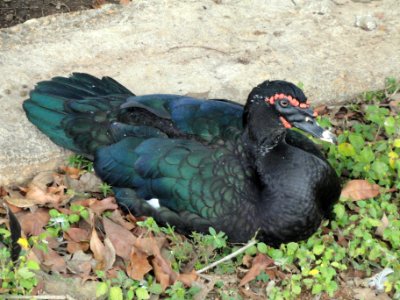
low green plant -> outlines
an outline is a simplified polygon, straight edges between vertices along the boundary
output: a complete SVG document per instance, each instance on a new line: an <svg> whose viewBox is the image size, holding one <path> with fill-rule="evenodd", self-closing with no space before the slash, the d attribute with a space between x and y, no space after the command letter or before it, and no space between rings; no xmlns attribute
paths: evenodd
<svg viewBox="0 0 400 300"><path fill-rule="evenodd" d="M73 212L70 214L66 214L62 213L55 209L51 209L49 212L50 218L48 226L47 225L46 230L51 236L56 237L60 236L62 233L70 228L71 224L78 223L81 218L85 219L89 219L89 211L83 206L71 204L70 209Z"/></svg>
<svg viewBox="0 0 400 300"><path fill-rule="evenodd" d="M11 253L10 249L11 242L10 238L11 234L6 228L0 228L0 234L2 237L2 243L10 247L0 247L0 290L4 293L15 295L29 295L33 288L39 283L36 274L33 272L40 269L39 264L35 261L26 259L26 251L23 250L17 260L13 262L11 259Z"/></svg>
<svg viewBox="0 0 400 300"><path fill-rule="evenodd" d="M94 162L90 160L81 155L76 154L72 154L68 159L68 162L67 162L69 166L87 171L88 172L94 172L93 163Z"/></svg>

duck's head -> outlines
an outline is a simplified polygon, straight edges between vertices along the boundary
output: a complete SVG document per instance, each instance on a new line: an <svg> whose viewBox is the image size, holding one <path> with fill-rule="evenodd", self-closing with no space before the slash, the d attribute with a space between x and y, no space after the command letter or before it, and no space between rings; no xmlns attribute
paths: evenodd
<svg viewBox="0 0 400 300"><path fill-rule="evenodd" d="M295 85L289 82L276 80L277 81L266 81L255 87L249 95L245 108L243 120L245 125L249 122L249 116L258 123L263 122L272 122L275 120L261 120L265 118L272 118L277 120L279 127L290 128L294 127L309 133L315 137L333 143L336 141L335 135L319 126L316 120L317 113L311 108L307 99L302 90Z"/></svg>

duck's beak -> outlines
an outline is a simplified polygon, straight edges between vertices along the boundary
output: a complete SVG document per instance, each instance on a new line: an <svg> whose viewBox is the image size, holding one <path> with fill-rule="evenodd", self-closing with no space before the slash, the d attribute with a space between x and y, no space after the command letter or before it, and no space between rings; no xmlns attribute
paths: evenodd
<svg viewBox="0 0 400 300"><path fill-rule="evenodd" d="M330 142L335 144L337 142L336 137L333 133L328 130L323 129L316 121L315 116L316 115L312 109L298 109L298 113L291 117L291 124L295 127L309 133L315 137L324 141Z"/></svg>
<svg viewBox="0 0 400 300"><path fill-rule="evenodd" d="M310 134L319 139L332 143L336 143L336 136L328 130L324 130L317 122L315 118L315 114L313 110L309 108L305 109L295 107L291 113L285 116L288 122L293 126Z"/></svg>

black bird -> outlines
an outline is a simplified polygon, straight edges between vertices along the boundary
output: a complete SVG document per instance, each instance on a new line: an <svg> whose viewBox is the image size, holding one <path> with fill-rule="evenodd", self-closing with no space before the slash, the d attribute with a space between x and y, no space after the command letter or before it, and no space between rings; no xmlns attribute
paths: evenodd
<svg viewBox="0 0 400 300"><path fill-rule="evenodd" d="M60 77L38 83L23 106L29 120L58 145L94 159L94 167L97 174L102 180L112 185L117 200L120 206L139 215L153 216L161 224L169 223L185 234L194 231L207 232L210 226L226 233L232 242L247 242L258 230L258 238L271 245L306 239L315 232L324 217L328 217L340 193L340 184L335 172L313 142L301 133L288 129L293 126L318 138L333 142L334 136L316 123L315 115L302 91L292 83L281 81L265 81L252 90L245 105L222 99L201 100L185 96L158 94L137 96L109 77L99 79L87 74L75 73L68 78Z"/></svg>

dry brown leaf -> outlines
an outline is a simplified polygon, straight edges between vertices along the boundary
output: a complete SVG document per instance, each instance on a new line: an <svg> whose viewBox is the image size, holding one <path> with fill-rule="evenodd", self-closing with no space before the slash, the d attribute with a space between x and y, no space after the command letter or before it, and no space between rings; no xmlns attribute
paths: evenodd
<svg viewBox="0 0 400 300"><path fill-rule="evenodd" d="M32 207L36 205L32 200L26 198L19 194L17 196L16 193L13 193L9 195L11 196L5 196L4 199L7 203L19 208L27 208Z"/></svg>
<svg viewBox="0 0 400 300"><path fill-rule="evenodd" d="M105 265L104 262L104 255L105 247L99 238L95 228L93 228L90 240L90 248L93 253L95 260L96 258L97 264L96 269L99 270L103 270Z"/></svg>
<svg viewBox="0 0 400 300"><path fill-rule="evenodd" d="M190 287L194 281L196 281L198 277L197 273L193 270L189 273L186 273L178 274L177 279L179 281L185 284L185 285Z"/></svg>
<svg viewBox="0 0 400 300"><path fill-rule="evenodd" d="M341 197L349 199L356 201L375 197L380 194L380 189L379 185L375 184L372 184L365 180L352 180L348 182L347 182L343 189L342 190Z"/></svg>
<svg viewBox="0 0 400 300"><path fill-rule="evenodd" d="M257 277L259 274L269 266L273 264L273 260L265 255L260 253L258 253L256 257L253 259L252 266L250 269L242 279L240 282L239 286L242 286L246 284Z"/></svg>
<svg viewBox="0 0 400 300"><path fill-rule="evenodd" d="M1 186L0 187L0 198L4 197L8 195L8 192L5 187Z"/></svg>
<svg viewBox="0 0 400 300"><path fill-rule="evenodd" d="M383 233L385 229L389 226L389 220L384 212L382 219L381 220L381 224L377 227L375 231L375 235L382 237L383 237Z"/></svg>
<svg viewBox="0 0 400 300"><path fill-rule="evenodd" d="M152 265L154 269L155 276L157 280L157 282L159 282L163 289L164 292L168 286L169 287L173 282L174 281L171 281L171 278L168 273L164 271L163 264L162 260L154 258L152 262Z"/></svg>
<svg viewBox="0 0 400 300"><path fill-rule="evenodd" d="M42 251L37 249L38 248L34 248L33 250L40 262L43 270L48 272L49 271L60 273L66 273L67 270L66 265L64 258L60 256L57 252L50 248L49 248L47 252Z"/></svg>
<svg viewBox="0 0 400 300"><path fill-rule="evenodd" d="M316 111L318 115L323 115L327 114L329 110L328 109L326 105L321 105L317 107L314 110L315 113Z"/></svg>
<svg viewBox="0 0 400 300"><path fill-rule="evenodd" d="M177 278L177 274L172 270L171 263L164 258L161 253L161 249L166 241L166 237L159 237L155 238L152 236L144 238L137 238L134 245L136 249L139 249L145 253L149 256L155 256L151 261L157 281L160 283L164 290L170 285L175 282Z"/></svg>
<svg viewBox="0 0 400 300"><path fill-rule="evenodd" d="M253 257L247 254L246 253L243 257L242 262L242 264L248 268L250 268L252 260L253 260Z"/></svg>
<svg viewBox="0 0 400 300"><path fill-rule="evenodd" d="M109 210L114 210L118 208L118 205L117 205L114 197L110 197L99 200L90 205L90 209L95 213L98 215L101 215L104 211Z"/></svg>
<svg viewBox="0 0 400 300"><path fill-rule="evenodd" d="M39 173L34 177L30 183L38 187L43 190L47 190L46 189L50 184L54 182L55 174L51 171L45 171Z"/></svg>
<svg viewBox="0 0 400 300"><path fill-rule="evenodd" d="M38 235L44 231L43 227L47 225L50 219L50 216L48 212L48 209L40 208L34 212L32 213L28 212L24 212L17 215L17 217L21 225L21 227L24 233L29 236L30 235Z"/></svg>
<svg viewBox="0 0 400 300"><path fill-rule="evenodd" d="M89 198L87 199L83 199L74 201L73 204L83 206L88 208L96 202L98 201L97 199L93 198Z"/></svg>
<svg viewBox="0 0 400 300"><path fill-rule="evenodd" d="M157 256L157 255L161 256L160 251L161 247L162 248L166 242L166 238L164 237L155 237L151 236L149 237L144 237L146 238L141 237L137 238L134 244L135 247L148 255L152 255Z"/></svg>
<svg viewBox="0 0 400 300"><path fill-rule="evenodd" d="M92 3L92 7L95 8L99 8L106 3L106 0L93 0Z"/></svg>
<svg viewBox="0 0 400 300"><path fill-rule="evenodd" d="M132 223L125 220L122 216L119 210L114 210L110 216L109 215L110 220L111 220L117 224L118 224L122 226L126 229L130 231L131 230L136 226Z"/></svg>
<svg viewBox="0 0 400 300"><path fill-rule="evenodd" d="M89 251L89 242L79 242L69 241L67 244L67 249L68 253L73 254L79 251L84 251L85 253L88 249Z"/></svg>
<svg viewBox="0 0 400 300"><path fill-rule="evenodd" d="M80 242L84 241L83 242L89 241L90 234L89 233L87 230L80 228L75 228L73 227L64 232L64 239L66 239L68 241Z"/></svg>
<svg viewBox="0 0 400 300"><path fill-rule="evenodd" d="M389 300L391 299L388 295L384 293L376 295L375 291L369 288L356 288L353 290L354 294L354 299L361 300Z"/></svg>
<svg viewBox="0 0 400 300"><path fill-rule="evenodd" d="M77 252L72 255L71 255L69 260L67 260L67 268L73 273L86 277L89 275L92 269L96 264L96 262L93 258L92 255L84 253L83 251L77 251Z"/></svg>
<svg viewBox="0 0 400 300"><path fill-rule="evenodd" d="M81 170L77 168L66 166L61 166L60 169L65 172L68 176L74 179L80 178L79 177Z"/></svg>
<svg viewBox="0 0 400 300"><path fill-rule="evenodd" d="M107 270L111 269L116 259L116 252L113 246L113 245L108 237L107 236L104 240L105 251L104 252L104 257L105 265L104 270Z"/></svg>
<svg viewBox="0 0 400 300"><path fill-rule="evenodd" d="M115 249L117 255L121 257L126 261L129 261L131 257L131 252L136 239L136 238L130 231L106 218L103 218L103 222L104 228L106 235L110 240Z"/></svg>
<svg viewBox="0 0 400 300"><path fill-rule="evenodd" d="M259 300L264 300L266 299L264 295L261 295L256 293L250 289L248 289L244 287L240 287L239 292L240 290L240 293L243 297L244 299Z"/></svg>
<svg viewBox="0 0 400 300"><path fill-rule="evenodd" d="M121 5L126 5L130 3L132 1L128 0L121 0L119 1Z"/></svg>
<svg viewBox="0 0 400 300"><path fill-rule="evenodd" d="M130 257L130 262L128 266L126 271L127 273L132 279L139 280L139 281L144 279L144 275L148 273L148 272L152 270L152 266L148 263L147 255L138 250L133 250Z"/></svg>
<svg viewBox="0 0 400 300"><path fill-rule="evenodd" d="M91 173L87 172L80 176L79 179L74 179L68 176L65 177L65 182L67 186L77 192L100 192L100 186L102 182L94 173Z"/></svg>

